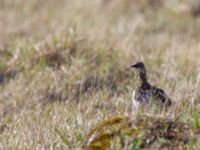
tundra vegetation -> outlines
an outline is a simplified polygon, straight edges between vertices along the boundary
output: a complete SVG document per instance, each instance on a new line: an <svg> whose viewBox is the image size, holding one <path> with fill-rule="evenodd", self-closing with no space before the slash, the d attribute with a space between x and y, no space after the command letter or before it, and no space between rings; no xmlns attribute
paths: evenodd
<svg viewBox="0 0 200 150"><path fill-rule="evenodd" d="M89 1L75 0L71 1L67 0L0 0L0 149L34 149L38 150L45 149L71 149L75 150L84 149L92 150L99 149L186 149L192 150L200 149L200 69L200 42L200 5L199 1L185 0L96 0ZM131 113L131 95L136 86L136 76L130 65L137 61L143 61L147 66L149 80L165 90L173 100L173 106L167 111L159 111L155 107L140 111L136 114Z"/></svg>

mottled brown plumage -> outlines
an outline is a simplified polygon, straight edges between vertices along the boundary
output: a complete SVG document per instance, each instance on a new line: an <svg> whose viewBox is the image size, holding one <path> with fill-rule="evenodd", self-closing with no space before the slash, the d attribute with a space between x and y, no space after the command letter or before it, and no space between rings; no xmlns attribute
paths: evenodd
<svg viewBox="0 0 200 150"><path fill-rule="evenodd" d="M138 73L139 77L139 84L136 90L134 91L132 99L133 105L140 104L144 104L153 103L157 104L163 108L166 108L170 106L171 104L171 100L163 90L155 86L152 86L147 80L147 76L146 69L144 63L140 62L137 63L131 66L132 67L136 69Z"/></svg>

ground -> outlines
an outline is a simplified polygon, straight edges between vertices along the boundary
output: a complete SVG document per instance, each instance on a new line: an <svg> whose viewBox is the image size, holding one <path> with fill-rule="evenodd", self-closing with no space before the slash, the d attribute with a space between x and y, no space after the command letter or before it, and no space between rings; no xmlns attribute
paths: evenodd
<svg viewBox="0 0 200 150"><path fill-rule="evenodd" d="M113 142L124 134L121 124L113 125L118 134L109 134L108 149L126 149L127 143L134 143L131 148L144 149L150 146L160 146L164 148L160 141L160 137L169 133L163 132L166 123L170 125L169 131L175 130L174 141L179 142L179 133L184 136L189 132L191 136L183 139L184 143L179 143L182 147L178 147L176 143L168 142L169 146L179 149L200 149L200 141L194 138L199 137L200 123L200 93L199 89L200 73L200 46L199 42L200 36L200 2L189 0L171 0L167 1L161 0L99 0L87 1L75 0L71 1L67 0L28 0L0 0L0 149L34 149L38 150L45 149L89 149L98 140L98 133L91 137L95 131L104 132L104 123L111 117L110 124L107 124L109 133L113 118L125 121L125 126L128 126L128 131L134 129L137 133L130 137L118 140L118 147L113 147ZM136 86L136 76L130 65L138 61L143 61L146 65L150 82L164 89L173 100L173 105L167 112L159 112L155 109L142 110L136 115L131 112L131 95ZM143 141L151 137L152 123L160 130L151 144ZM146 117L147 122L141 129L137 123L144 122ZM181 130L183 126L185 133Z"/></svg>

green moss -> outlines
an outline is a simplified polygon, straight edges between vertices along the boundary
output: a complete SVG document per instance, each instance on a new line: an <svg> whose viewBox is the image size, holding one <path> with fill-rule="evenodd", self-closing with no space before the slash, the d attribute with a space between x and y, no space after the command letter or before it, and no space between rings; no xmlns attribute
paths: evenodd
<svg viewBox="0 0 200 150"><path fill-rule="evenodd" d="M135 148L133 149L138 149L152 147L156 145L160 147L164 146L168 143L171 148L178 148L176 147L184 148L189 146L189 141L195 137L191 135L192 129L188 124L183 123L179 121L165 118L149 116L138 116L136 120L132 121L134 120L126 117L118 116L117 117L109 118L103 121L92 130L89 134L86 144L86 150L95 150L95 148L102 149L110 149L114 145L118 145L122 150L125 145L130 149Z"/></svg>

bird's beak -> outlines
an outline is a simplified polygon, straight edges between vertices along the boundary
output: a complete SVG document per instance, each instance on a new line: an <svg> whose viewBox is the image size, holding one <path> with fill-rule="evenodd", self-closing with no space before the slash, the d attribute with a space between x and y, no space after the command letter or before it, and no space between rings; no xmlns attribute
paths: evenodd
<svg viewBox="0 0 200 150"><path fill-rule="evenodd" d="M134 64L130 66L136 68L137 66L138 65Z"/></svg>

